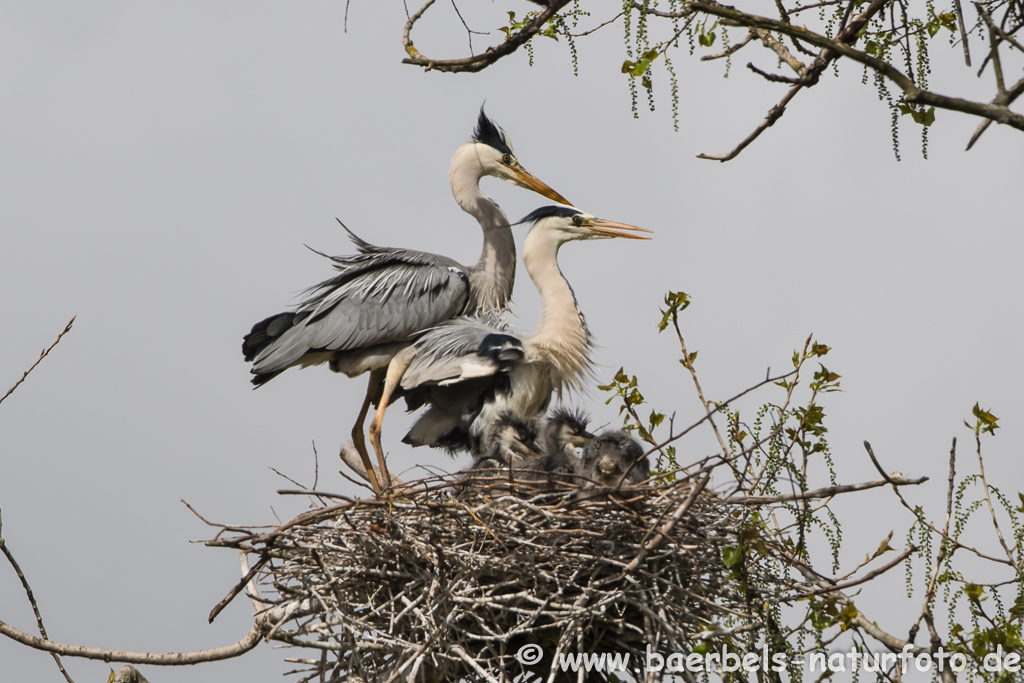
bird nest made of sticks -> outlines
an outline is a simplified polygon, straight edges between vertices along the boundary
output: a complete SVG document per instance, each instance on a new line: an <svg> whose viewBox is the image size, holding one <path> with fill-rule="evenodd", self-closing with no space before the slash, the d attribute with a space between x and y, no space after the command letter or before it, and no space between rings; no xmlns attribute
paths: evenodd
<svg viewBox="0 0 1024 683"><path fill-rule="evenodd" d="M740 514L722 498L679 475L674 481L612 490L559 485L480 478L459 481L434 479L410 484L402 495L382 500L347 500L334 506L324 503L270 532L258 535L231 528L210 544L239 548L257 561L243 583L250 581L265 609L258 616L271 639L309 649L313 656L294 658L300 680L357 681L561 680L552 663L564 653L629 653L639 661L648 651L669 654L689 651L706 634L720 628L744 602L738 582L723 565L722 548L736 546Z"/></svg>

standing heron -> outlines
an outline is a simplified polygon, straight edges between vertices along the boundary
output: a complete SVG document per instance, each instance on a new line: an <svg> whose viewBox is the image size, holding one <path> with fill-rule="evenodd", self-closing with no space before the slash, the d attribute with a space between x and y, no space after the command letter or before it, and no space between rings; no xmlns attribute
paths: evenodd
<svg viewBox="0 0 1024 683"><path fill-rule="evenodd" d="M440 324L403 351L391 369L407 365L402 375L388 378L380 405L385 406L392 390L399 386L408 396L410 407L429 405L403 440L408 444L447 447L452 450L469 449L503 411L532 420L547 410L553 392L560 396L564 388L581 389L583 379L592 373L592 337L574 294L558 266L557 255L561 245L571 241L618 237L641 239L649 238L623 231L650 231L626 224L605 220L571 207L551 206L535 210L520 222L533 224L524 241L523 259L528 273L540 292L542 304L541 319L536 332L518 337L477 318L461 318Z"/></svg>
<svg viewBox="0 0 1024 683"><path fill-rule="evenodd" d="M422 332L458 316L501 312L511 299L516 263L515 245L508 219L498 205L480 190L479 183L484 176L493 176L531 190L558 202L568 203L562 196L523 168L517 160L507 134L481 111L471 141L455 150L448 175L454 197L462 209L477 219L483 231L484 241L481 257L474 266L464 266L449 258L413 250L373 246L348 232L359 253L354 255L329 257L339 274L307 290L308 297L292 312L280 313L256 323L243 342L243 355L252 364L253 384L259 386L291 367L329 363L332 370L353 377L368 371L370 375L366 395L352 431L352 440L365 466L375 492L381 491L366 449L362 428L371 402L377 401L389 366L396 355ZM382 469L384 464L380 438L380 420L375 417L369 434Z"/></svg>

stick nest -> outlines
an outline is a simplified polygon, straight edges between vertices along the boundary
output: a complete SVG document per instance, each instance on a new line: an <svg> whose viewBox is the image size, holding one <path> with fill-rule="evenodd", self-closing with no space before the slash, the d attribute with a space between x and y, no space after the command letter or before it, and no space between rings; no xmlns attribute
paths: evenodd
<svg viewBox="0 0 1024 683"><path fill-rule="evenodd" d="M252 574L266 609L258 615L272 639L312 650L313 657L295 659L301 680L368 681L548 680L559 653L630 653L630 661L640 661L649 650L663 654L686 652L739 614L746 602L734 575L723 564L723 548L736 546L740 514L713 492L695 493L692 480L610 490L532 483L435 479L413 483L415 490L389 500L350 500L332 507L323 503L269 533L222 537L210 543L238 548L259 558ZM524 645L540 646L522 659L515 657Z"/></svg>

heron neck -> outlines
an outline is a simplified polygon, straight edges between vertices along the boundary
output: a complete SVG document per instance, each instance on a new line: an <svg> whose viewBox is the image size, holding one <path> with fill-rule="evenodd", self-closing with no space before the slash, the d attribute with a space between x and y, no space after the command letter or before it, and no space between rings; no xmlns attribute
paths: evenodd
<svg viewBox="0 0 1024 683"><path fill-rule="evenodd" d="M592 366L591 358L592 338L571 286L561 272L557 262L557 253L563 241L548 233L532 229L525 239L523 258L527 271L540 293L542 305L540 322L535 332L526 338L528 351L538 359L551 365L553 385L560 391L563 384L579 389L585 377L590 373Z"/></svg>
<svg viewBox="0 0 1024 683"><path fill-rule="evenodd" d="M453 196L462 209L477 219L483 232L484 240L481 256L475 265L469 268L470 286L470 300L467 306L467 314L494 312L498 313L505 309L511 299L514 283L516 263L516 251L514 239L507 217L495 201L481 191L479 183L484 174L482 165L473 151L471 144L458 149L453 159L449 175Z"/></svg>

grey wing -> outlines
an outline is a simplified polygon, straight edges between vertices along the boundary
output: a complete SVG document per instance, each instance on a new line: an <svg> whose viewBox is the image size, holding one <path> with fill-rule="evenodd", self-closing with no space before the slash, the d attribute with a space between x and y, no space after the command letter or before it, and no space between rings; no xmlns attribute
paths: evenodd
<svg viewBox="0 0 1024 683"><path fill-rule="evenodd" d="M507 331L504 326L494 321L475 317L457 318L441 324L422 335L414 344L414 355L401 380L401 387L406 390L432 385L448 385L472 379L496 375L525 360L525 351L521 340Z"/></svg>
<svg viewBox="0 0 1024 683"><path fill-rule="evenodd" d="M378 259L314 288L315 294L300 305L293 325L259 353L254 359L253 372L257 374L274 373L295 364L308 352L349 351L397 341L409 341L416 335L458 315L464 310L469 294L469 280L463 269L450 260L420 253L391 250L389 260ZM413 256L408 260L401 259L403 255Z"/></svg>

